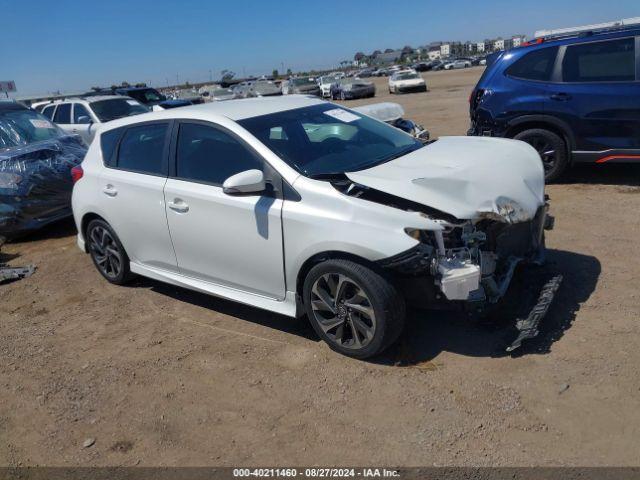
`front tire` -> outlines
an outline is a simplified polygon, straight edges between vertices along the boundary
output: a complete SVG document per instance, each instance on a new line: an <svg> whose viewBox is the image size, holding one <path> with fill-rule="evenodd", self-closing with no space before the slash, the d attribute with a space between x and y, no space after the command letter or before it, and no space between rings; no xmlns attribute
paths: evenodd
<svg viewBox="0 0 640 480"><path fill-rule="evenodd" d="M568 162L566 145L563 139L555 133L545 129L530 129L521 132L516 135L514 139L526 142L538 151L544 168L545 180L551 182L558 180L566 168Z"/></svg>
<svg viewBox="0 0 640 480"><path fill-rule="evenodd" d="M380 353L395 342L404 328L405 308L404 300L393 285L380 275L369 268L352 261L338 259L324 261L311 269L304 282L303 295L306 313L316 333L335 351L354 358L365 359Z"/></svg>
<svg viewBox="0 0 640 480"><path fill-rule="evenodd" d="M100 219L96 219L91 221L87 227L85 236L88 244L88 249L94 264L103 277L111 283L118 285L122 285L128 282L133 276L130 270L130 262L125 250L116 234L106 221Z"/></svg>

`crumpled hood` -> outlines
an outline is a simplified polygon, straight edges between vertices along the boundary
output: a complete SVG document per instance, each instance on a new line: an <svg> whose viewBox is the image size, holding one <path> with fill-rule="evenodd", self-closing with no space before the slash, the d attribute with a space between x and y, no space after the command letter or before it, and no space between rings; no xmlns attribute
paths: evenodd
<svg viewBox="0 0 640 480"><path fill-rule="evenodd" d="M540 206L544 204L544 172L538 153L526 143L513 140L477 137L442 137L438 141L397 159L365 170L345 173L349 179L362 185L431 207L452 215L459 219L476 219L484 217L515 223L532 219Z"/></svg>

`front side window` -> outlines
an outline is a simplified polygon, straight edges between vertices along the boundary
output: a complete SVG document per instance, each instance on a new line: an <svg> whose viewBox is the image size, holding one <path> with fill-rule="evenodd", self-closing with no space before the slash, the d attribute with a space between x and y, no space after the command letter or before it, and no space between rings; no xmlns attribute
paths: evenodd
<svg viewBox="0 0 640 480"><path fill-rule="evenodd" d="M256 154L231 135L221 130L206 125L191 123L182 123L179 130L177 150L177 178L216 185L222 185L226 179L235 174L250 169L263 169L263 163Z"/></svg>
<svg viewBox="0 0 640 480"><path fill-rule="evenodd" d="M587 43L579 45L568 46L565 53L563 63L563 82L610 82L635 81L635 38L625 38L620 40Z"/></svg>
<svg viewBox="0 0 640 480"><path fill-rule="evenodd" d="M320 104L241 120L237 122L246 129L292 167L304 175L317 178L339 175L345 172L361 170L398 158L422 147L422 143L400 130L373 119L330 104Z"/></svg>
<svg viewBox="0 0 640 480"><path fill-rule="evenodd" d="M157 175L163 175L165 170L164 167L164 148L167 130L167 124L154 124L144 125L128 128L124 134L120 144L118 155L117 164L118 168L136 172Z"/></svg>
<svg viewBox="0 0 640 480"><path fill-rule="evenodd" d="M64 104L60 104L57 109L55 113L54 122L60 124L71 124L71 103L66 103Z"/></svg>
<svg viewBox="0 0 640 480"><path fill-rule="evenodd" d="M507 69L506 74L513 77L530 80L539 81L549 81L551 77L556 57L558 51L558 47L550 47L533 51L523 56Z"/></svg>
<svg viewBox="0 0 640 480"><path fill-rule="evenodd" d="M73 114L74 122L75 124L86 123L90 123L91 119L90 115L84 105L77 103L74 105Z"/></svg>

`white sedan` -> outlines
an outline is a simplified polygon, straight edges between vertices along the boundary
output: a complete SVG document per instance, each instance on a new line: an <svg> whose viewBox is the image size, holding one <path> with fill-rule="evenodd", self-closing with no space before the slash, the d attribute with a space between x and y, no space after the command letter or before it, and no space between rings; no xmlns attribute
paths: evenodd
<svg viewBox="0 0 640 480"><path fill-rule="evenodd" d="M524 142L480 137L447 137L426 145L399 130L365 115L319 99L292 95L211 103L145 114L115 121L99 131L81 166L73 169L74 186L72 202L80 249L90 254L97 271L111 283L122 284L136 274L294 317L306 315L317 333L333 350L358 358L370 357L391 346L403 331L406 304L473 306L495 303L504 295L517 265L539 259L544 250L543 228L547 223L543 168L538 153Z"/></svg>
<svg viewBox="0 0 640 480"><path fill-rule="evenodd" d="M388 81L389 93L395 93L423 92L427 91L427 85L423 78L415 70L402 70L393 74Z"/></svg>

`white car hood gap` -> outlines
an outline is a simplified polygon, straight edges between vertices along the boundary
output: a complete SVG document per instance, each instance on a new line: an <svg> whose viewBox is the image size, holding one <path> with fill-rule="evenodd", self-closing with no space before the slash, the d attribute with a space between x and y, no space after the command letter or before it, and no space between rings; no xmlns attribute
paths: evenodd
<svg viewBox="0 0 640 480"><path fill-rule="evenodd" d="M533 218L540 206L544 204L544 172L538 153L526 143L514 140L474 137L442 137L437 141L395 160L365 170L345 173L349 179L359 184L419 203L452 215L459 219L470 219L491 218L510 223L524 222Z"/></svg>

